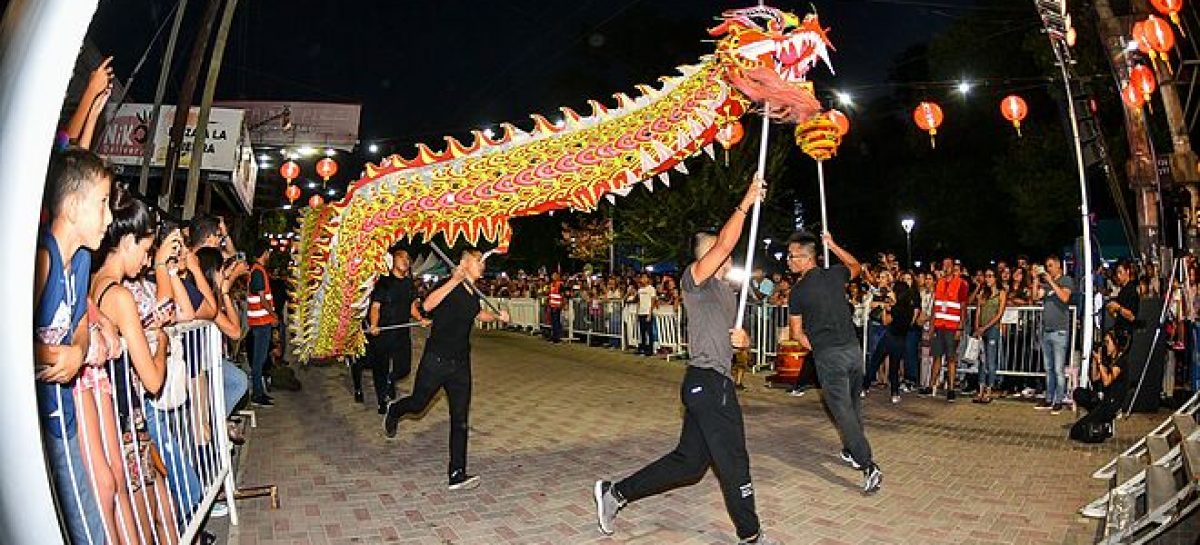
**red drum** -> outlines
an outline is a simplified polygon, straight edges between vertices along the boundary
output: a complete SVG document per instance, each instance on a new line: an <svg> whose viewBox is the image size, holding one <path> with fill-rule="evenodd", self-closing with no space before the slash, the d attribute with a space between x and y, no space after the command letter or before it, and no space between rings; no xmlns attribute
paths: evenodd
<svg viewBox="0 0 1200 545"><path fill-rule="evenodd" d="M793 341L782 341L778 347L774 374L767 377L768 385L790 386L794 384L802 371L808 351Z"/></svg>

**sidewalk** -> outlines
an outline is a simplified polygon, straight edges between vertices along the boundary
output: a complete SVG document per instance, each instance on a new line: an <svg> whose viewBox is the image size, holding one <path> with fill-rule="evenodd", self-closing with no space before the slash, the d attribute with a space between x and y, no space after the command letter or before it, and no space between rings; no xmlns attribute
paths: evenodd
<svg viewBox="0 0 1200 545"><path fill-rule="evenodd" d="M276 484L280 487L282 508L271 511L267 499L239 501L241 525L232 529L230 543L241 545L294 544L572 544L576 543L695 544L737 543L712 472L699 483L629 505L618 517L616 536L603 538L596 529L590 489L595 478L621 478L672 449L681 425L677 386L685 363L639 358L604 349L549 344L520 334L485 332L474 336L474 395L471 418L470 471L484 477L481 488L454 494L446 490L447 408L441 397L422 420L402 420L396 440L385 440L374 405L353 402L345 368L301 367L302 392L276 392L276 407L260 410L239 485ZM1092 471L1167 415L1136 416L1120 424L1118 441L1088 447L1065 440L1072 414L1052 416L1020 401L1002 401L987 405L907 397L894 406L881 391L866 400L866 430L885 476L883 490L867 498L857 490L862 476L836 459L840 444L815 391L799 399L761 388L761 377L747 377L750 388L742 397L759 512L767 532L786 543L1092 543L1097 523L1077 516L1076 509L1104 492L1104 484L1088 478Z"/></svg>

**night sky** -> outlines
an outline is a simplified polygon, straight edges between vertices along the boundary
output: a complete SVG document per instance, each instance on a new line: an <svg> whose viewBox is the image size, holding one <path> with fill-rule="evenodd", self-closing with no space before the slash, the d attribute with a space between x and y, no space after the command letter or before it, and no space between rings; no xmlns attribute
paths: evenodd
<svg viewBox="0 0 1200 545"><path fill-rule="evenodd" d="M441 142L441 136L509 120L525 125L529 113L555 114L561 104L581 110L589 97L611 103L612 92L632 92L634 84L648 82L712 50L704 32L722 10L747 5L729 1L534 1L344 2L240 0L216 99L287 99L362 103L362 142L382 141L407 154L413 141ZM906 47L926 40L954 18L979 10L971 0L826 0L815 4L837 50L833 55L836 78L820 67L815 75L826 98L833 87L882 84L892 59ZM126 79L173 3L163 0L114 0L101 2L90 35L102 51L115 55L118 78ZM132 101L151 101L166 32L133 85ZM170 94L181 79L190 41L206 0L191 0ZM784 2L779 7L807 13L809 2ZM999 15L1033 17L1031 6L1017 12L991 9Z"/></svg>

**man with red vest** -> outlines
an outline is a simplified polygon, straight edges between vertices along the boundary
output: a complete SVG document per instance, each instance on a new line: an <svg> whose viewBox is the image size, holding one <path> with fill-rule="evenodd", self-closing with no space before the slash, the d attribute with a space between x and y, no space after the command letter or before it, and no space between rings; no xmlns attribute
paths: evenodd
<svg viewBox="0 0 1200 545"><path fill-rule="evenodd" d="M956 395L955 386L957 359L957 350L963 327L963 320L968 298L968 289L966 281L955 273L955 261L947 256L943 261L940 276L936 283L933 298L933 316L932 361L930 377L930 386L921 391L921 395L936 395L940 380L940 372L944 359L947 367L946 390L947 401L954 402Z"/></svg>
<svg viewBox="0 0 1200 545"><path fill-rule="evenodd" d="M270 286L270 279L265 266L270 254L270 247L260 240L257 244L257 252L252 266L247 298L248 305L247 316L249 326L252 394L251 401L256 404L266 406L273 406L272 399L266 395L263 377L263 370L269 353L272 329L277 322L274 304Z"/></svg>
<svg viewBox="0 0 1200 545"><path fill-rule="evenodd" d="M551 329L550 336L550 340L555 343L561 342L562 332L562 309L564 305L563 284L559 272L553 273L548 295L548 304L550 315L550 323Z"/></svg>

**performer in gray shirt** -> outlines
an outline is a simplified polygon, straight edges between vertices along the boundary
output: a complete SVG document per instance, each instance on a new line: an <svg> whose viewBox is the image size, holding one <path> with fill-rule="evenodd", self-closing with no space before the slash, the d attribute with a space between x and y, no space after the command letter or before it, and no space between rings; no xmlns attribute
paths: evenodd
<svg viewBox="0 0 1200 545"><path fill-rule="evenodd" d="M682 276L683 304L688 314L689 364L682 383L681 396L685 408L683 428L675 450L618 483L602 480L595 482L594 493L600 530L611 536L616 513L627 503L683 485L698 482L711 464L719 480L727 510L735 525L740 543L776 543L763 537L756 512L741 410L730 374L734 347L747 347L750 339L744 329L734 329L737 305L734 287L723 280L730 268L730 256L741 234L746 214L762 192L762 180L753 180L742 201L717 236L702 234L696 236L695 250L698 260L687 268Z"/></svg>

